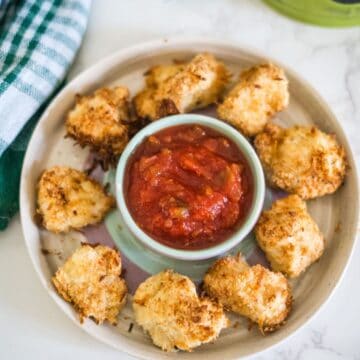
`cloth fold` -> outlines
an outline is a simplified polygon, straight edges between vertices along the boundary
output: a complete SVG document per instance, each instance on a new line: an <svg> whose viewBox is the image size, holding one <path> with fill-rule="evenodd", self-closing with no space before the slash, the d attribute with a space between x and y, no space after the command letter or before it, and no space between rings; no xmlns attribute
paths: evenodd
<svg viewBox="0 0 360 360"><path fill-rule="evenodd" d="M91 0L0 0L0 229L5 229L10 219L18 211L18 200L19 180L22 162L28 141L32 131L46 103L59 88L81 44L87 24Z"/></svg>

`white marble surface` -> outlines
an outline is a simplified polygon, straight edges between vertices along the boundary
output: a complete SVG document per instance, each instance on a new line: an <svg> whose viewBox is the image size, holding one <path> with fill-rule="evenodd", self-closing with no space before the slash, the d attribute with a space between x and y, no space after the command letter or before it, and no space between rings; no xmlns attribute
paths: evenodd
<svg viewBox="0 0 360 360"><path fill-rule="evenodd" d="M70 73L71 78L96 61L118 49L147 40L175 35L204 35L255 47L289 65L310 81L329 103L341 122L351 142L359 164L360 152L360 28L344 29L325 29L304 25L287 19L270 10L259 0L95 0L85 41L77 60ZM50 298L40 284L30 262L24 245L18 217L16 217L7 231L1 234L0 245L0 359L99 359L133 359L98 342L82 331L69 320L65 316ZM334 295L317 316L294 336L256 359L285 359L293 360L316 359L360 359L360 288L359 284L360 266L360 245L356 248L346 275Z"/></svg>

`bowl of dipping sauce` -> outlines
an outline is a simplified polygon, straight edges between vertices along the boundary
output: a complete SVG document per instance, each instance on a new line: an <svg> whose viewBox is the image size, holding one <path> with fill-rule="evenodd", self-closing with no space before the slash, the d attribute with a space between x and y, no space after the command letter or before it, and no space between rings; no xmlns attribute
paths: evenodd
<svg viewBox="0 0 360 360"><path fill-rule="evenodd" d="M131 139L121 156L116 171L116 195L119 211L125 225L135 238L151 249L163 255L184 260L197 260L215 257L231 249L247 236L253 228L262 210L265 192L264 176L260 162L250 143L234 128L214 118L196 114L181 114L167 117L154 122L144 128Z"/></svg>

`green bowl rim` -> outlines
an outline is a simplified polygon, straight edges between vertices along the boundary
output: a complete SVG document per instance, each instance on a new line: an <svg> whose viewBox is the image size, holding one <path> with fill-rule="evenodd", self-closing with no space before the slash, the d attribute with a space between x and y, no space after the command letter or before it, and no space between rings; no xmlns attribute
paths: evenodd
<svg viewBox="0 0 360 360"><path fill-rule="evenodd" d="M198 114L180 114L165 117L150 124L139 131L130 141L125 148L120 158L117 166L115 179L116 199L120 214L125 224L133 235L144 244L153 250L163 255L178 259L187 260L200 260L215 257L229 250L235 246L247 236L253 228L259 216L262 209L265 195L265 183L263 171L260 161L255 151L245 137L232 127L225 123L212 117ZM196 124L209 127L221 133L232 140L238 147L248 162L253 176L254 186L254 196L251 208L245 221L228 239L217 245L206 249L190 250L175 249L158 242L145 233L134 221L127 207L123 191L124 176L128 159L133 153L139 144L148 136L166 128L184 124Z"/></svg>

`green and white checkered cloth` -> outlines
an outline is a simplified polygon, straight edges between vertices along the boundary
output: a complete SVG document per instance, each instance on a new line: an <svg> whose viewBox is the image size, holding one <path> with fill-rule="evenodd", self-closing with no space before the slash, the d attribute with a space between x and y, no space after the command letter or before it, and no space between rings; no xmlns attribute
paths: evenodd
<svg viewBox="0 0 360 360"><path fill-rule="evenodd" d="M91 0L0 0L0 229L4 229L7 225L9 220L18 210L18 200L19 180L23 158L29 138L39 116L52 95L59 89L70 66L80 46L86 27L90 8Z"/></svg>

